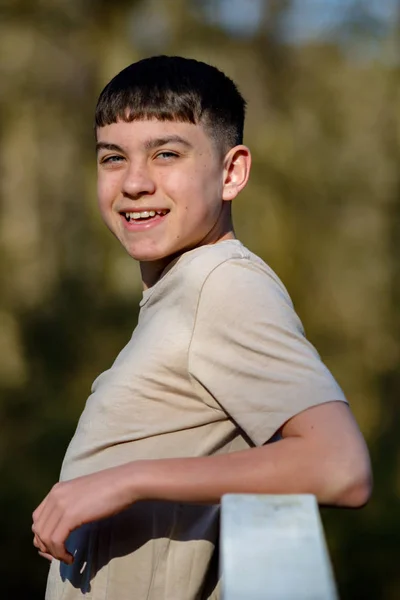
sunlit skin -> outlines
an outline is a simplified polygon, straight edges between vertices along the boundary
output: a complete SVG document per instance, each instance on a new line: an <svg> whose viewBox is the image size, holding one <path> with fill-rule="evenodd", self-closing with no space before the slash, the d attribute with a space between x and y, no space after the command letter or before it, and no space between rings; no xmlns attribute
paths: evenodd
<svg viewBox="0 0 400 600"><path fill-rule="evenodd" d="M212 244L235 237L231 217L231 202L246 185L249 175L251 161L250 152L246 146L240 145L223 152L220 144L213 140L203 126L189 123L152 120L142 120L129 123L122 121L97 129L98 199L101 216L108 227L131 256L140 262L144 288L153 285L171 259L189 249L206 244ZM124 215L128 212L151 211L167 210L168 214L141 222L127 221Z"/></svg>

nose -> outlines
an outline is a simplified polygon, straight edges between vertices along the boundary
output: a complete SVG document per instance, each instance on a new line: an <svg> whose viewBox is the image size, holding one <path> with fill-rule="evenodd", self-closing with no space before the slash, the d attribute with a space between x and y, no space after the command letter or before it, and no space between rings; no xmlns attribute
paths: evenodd
<svg viewBox="0 0 400 600"><path fill-rule="evenodd" d="M138 199L145 195L154 194L156 187L155 182L146 164L141 162L142 163L130 163L129 168L126 172L122 185L122 193L126 196L133 199Z"/></svg>

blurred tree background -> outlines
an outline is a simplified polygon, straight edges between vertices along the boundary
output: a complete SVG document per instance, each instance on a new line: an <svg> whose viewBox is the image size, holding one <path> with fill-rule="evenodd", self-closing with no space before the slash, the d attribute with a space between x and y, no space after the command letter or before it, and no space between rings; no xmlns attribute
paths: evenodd
<svg viewBox="0 0 400 600"><path fill-rule="evenodd" d="M0 0L0 265L0 423L0 536L2 599L43 599L47 565L32 548L31 513L58 477L62 458L95 376L108 367L134 329L141 292L138 269L100 222L96 207L93 113L98 94L112 76L134 60L155 54L177 54L211 62L235 79L249 104L245 139L255 157L251 181L235 205L236 234L275 269L289 290L308 334L346 393L371 450L375 481L373 498L363 511L321 509L341 599L400 599L400 447L399 443L400 273L400 8L398 0L59 0Z"/></svg>

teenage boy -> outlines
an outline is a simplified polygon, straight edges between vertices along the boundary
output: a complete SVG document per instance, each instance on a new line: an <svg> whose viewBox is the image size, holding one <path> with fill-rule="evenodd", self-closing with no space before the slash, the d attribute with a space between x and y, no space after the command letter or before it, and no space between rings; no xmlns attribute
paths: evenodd
<svg viewBox="0 0 400 600"><path fill-rule="evenodd" d="M94 600L189 600L218 598L218 503L224 493L313 493L322 505L357 507L365 505L370 493L370 464L366 445L343 394L305 335L285 288L271 269L234 237L230 204L248 182L251 158L249 149L242 144L245 103L233 82L214 67L193 60L162 56L143 60L124 69L102 90L95 113L98 162L98 201L103 220L133 259L139 260L144 288L138 324L131 338L110 369L97 378L63 462L60 479L33 514L34 543L42 555L52 560L46 594L47 600L90 598Z"/></svg>

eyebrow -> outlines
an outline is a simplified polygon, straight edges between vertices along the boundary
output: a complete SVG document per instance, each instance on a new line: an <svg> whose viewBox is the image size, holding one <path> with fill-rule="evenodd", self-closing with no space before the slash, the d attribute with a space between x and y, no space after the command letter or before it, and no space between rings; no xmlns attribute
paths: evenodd
<svg viewBox="0 0 400 600"><path fill-rule="evenodd" d="M192 146L187 140L183 138L178 135L171 135L163 137L150 139L146 141L144 145L147 150L150 150L172 143L180 144L188 148L192 148Z"/></svg>
<svg viewBox="0 0 400 600"><path fill-rule="evenodd" d="M96 145L96 152L98 153L101 149L107 150L120 152L124 152L122 147L118 145L111 143L101 142L97 142Z"/></svg>
<svg viewBox="0 0 400 600"><path fill-rule="evenodd" d="M146 150L152 150L159 147L172 143L179 144L184 146L188 148L192 148L192 145L187 140L183 138L178 135L171 135L167 136L158 138L153 138L145 141L144 146ZM116 144L104 142L96 142L96 150L97 154L100 150L107 150L119 152L123 153L124 149Z"/></svg>

